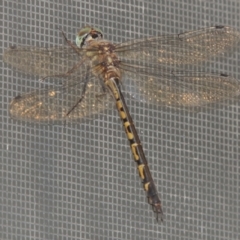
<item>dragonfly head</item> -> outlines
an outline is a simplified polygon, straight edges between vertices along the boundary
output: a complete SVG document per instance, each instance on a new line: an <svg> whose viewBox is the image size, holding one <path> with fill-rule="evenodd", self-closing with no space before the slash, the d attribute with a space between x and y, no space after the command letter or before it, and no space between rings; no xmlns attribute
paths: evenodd
<svg viewBox="0 0 240 240"><path fill-rule="evenodd" d="M89 41L94 40L101 39L103 38L103 34L101 30L97 28L89 27L91 26L87 26L83 28L82 28L77 35L76 40L76 45L80 48L81 48L88 44Z"/></svg>

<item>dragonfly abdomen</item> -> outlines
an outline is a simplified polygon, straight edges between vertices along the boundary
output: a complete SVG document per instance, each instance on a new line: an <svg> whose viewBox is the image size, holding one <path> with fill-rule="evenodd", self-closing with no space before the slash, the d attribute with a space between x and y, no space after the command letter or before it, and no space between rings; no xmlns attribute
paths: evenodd
<svg viewBox="0 0 240 240"><path fill-rule="evenodd" d="M135 127L133 121L129 112L123 96L120 89L119 82L119 78L111 78L105 81L106 86L110 91L116 102L116 106L123 124L127 137L129 141L131 150L135 161L138 166L138 170L140 178L142 179L143 187L147 194L148 202L152 207L157 216L157 221L159 215L162 221L163 214L161 206L161 202L149 169L147 160L144 153L140 140Z"/></svg>

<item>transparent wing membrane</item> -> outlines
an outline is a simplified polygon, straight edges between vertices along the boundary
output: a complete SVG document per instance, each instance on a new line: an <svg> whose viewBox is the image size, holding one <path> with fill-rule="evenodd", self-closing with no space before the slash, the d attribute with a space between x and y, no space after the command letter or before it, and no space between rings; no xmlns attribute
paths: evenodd
<svg viewBox="0 0 240 240"><path fill-rule="evenodd" d="M59 46L48 48L16 46L14 46L5 51L3 57L3 61L9 64L18 71L21 72L34 75L37 75L41 77L45 77L49 76L56 75L67 72L71 68L80 60L80 56L71 48L68 46Z"/></svg>
<svg viewBox="0 0 240 240"><path fill-rule="evenodd" d="M214 27L206 28L190 32L173 35L167 35L158 37L154 37L136 40L132 40L128 42L116 45L116 51L121 58L131 60L133 64L140 60L144 60L148 64L178 65L199 63L201 61L206 60L235 46L239 43L240 33L232 28L223 26L216 26Z"/></svg>
<svg viewBox="0 0 240 240"><path fill-rule="evenodd" d="M178 107L185 106L201 106L210 103L239 95L239 81L233 78L219 74L212 74L201 72L186 72L180 67L187 64L200 62L236 46L240 39L240 33L228 27L218 26L174 35L169 35L142 39L114 45L114 51L120 59L119 67L123 73L123 83L130 95L137 99L141 99L144 101L149 101L155 104L174 106ZM81 103L76 107L72 113L67 116L65 115L68 110L78 102L82 95L82 90L86 76L86 67L92 67L88 61L80 63L86 53L85 49L76 50L67 45L49 48L27 47L12 47L4 53L3 60L19 71L53 79L55 75L59 76L63 78L63 86L56 86L46 90L38 90L21 96L12 101L10 105L10 112L13 117L44 121L51 120L75 119L89 116L110 107L109 99L105 95L106 101L102 96L102 90L96 79L92 76L87 88L85 96ZM87 51L101 59L97 42ZM174 73L176 69L180 69L182 74ZM63 75L72 69L67 77ZM104 62L98 62L99 65L104 65ZM169 66L174 65L173 69Z"/></svg>
<svg viewBox="0 0 240 240"><path fill-rule="evenodd" d="M240 94L240 82L237 80L227 75L221 74L210 74L199 72L200 73L192 72L176 73L172 72L165 75L163 75L158 78L155 76L147 76L149 77L142 76L138 77L141 79L144 78L144 81L141 81L142 84L136 83L132 89L131 94L138 99L141 99L145 102L150 102L157 105L167 106L174 107L198 107L231 98ZM158 79L161 78L161 81Z"/></svg>
<svg viewBox="0 0 240 240"><path fill-rule="evenodd" d="M106 109L113 108L114 104L111 100L109 94L104 93L99 83L99 80L92 76L90 76L86 84L86 89L83 94L83 85L86 83L78 81L78 77L73 77L70 81L66 80L66 83L62 86L57 87L55 86L36 90L32 92L24 94L13 99L10 105L10 115L14 118L29 121L49 123L53 123L73 121L80 122L85 119L93 118L95 114L99 113Z"/></svg>

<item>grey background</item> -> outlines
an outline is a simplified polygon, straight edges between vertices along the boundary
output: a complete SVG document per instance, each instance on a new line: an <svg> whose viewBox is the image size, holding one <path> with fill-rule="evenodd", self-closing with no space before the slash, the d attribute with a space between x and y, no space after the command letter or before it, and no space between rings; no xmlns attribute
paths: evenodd
<svg viewBox="0 0 240 240"><path fill-rule="evenodd" d="M34 77L14 72L1 61L0 102L1 143L0 176L0 239L98 239L165 239L169 240L178 239L225 239L240 240L240 207L239 122L240 114L239 101L234 104L221 104L215 108L208 108L198 113L163 109L145 104L127 101L145 150L153 176L161 197L165 218L163 223L157 224L151 209L146 200L128 144L117 113L113 111L89 123L62 126L30 124L10 119L8 113L8 105L11 99L22 92L31 90L38 81ZM107 39L118 42L150 35L177 33L219 24L228 25L240 30L240 4L238 0L220 1L221 0L191 1L164 0L160 1L147 0L139 1L33 1L27 0L11 1L3 0L1 4L1 53L10 45L25 45L50 46L64 43L58 29L59 27L67 33L69 39L75 39L76 32L86 24L97 26L103 30ZM206 66L208 70L226 73L240 79L239 69L240 53L239 48L235 52L227 54L222 58L211 60Z"/></svg>

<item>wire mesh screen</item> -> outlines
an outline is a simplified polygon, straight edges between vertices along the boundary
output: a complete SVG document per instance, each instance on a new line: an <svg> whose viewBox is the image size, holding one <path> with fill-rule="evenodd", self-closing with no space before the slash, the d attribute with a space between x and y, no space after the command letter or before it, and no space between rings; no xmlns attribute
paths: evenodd
<svg viewBox="0 0 240 240"><path fill-rule="evenodd" d="M80 124L52 124L28 123L11 119L8 110L10 101L17 95L41 87L38 77L13 71L9 66L1 61L1 155L0 198L1 202L0 219L0 239L7 239L133 239L192 239L240 239L240 208L239 121L240 117L239 98L232 102L227 101L196 111L160 107L147 102L134 100L130 97L126 100L143 145L155 183L160 194L164 213L164 221L157 224L155 217L143 191L122 125L117 112L114 108ZM141 1L35 1L24 0L12 1L2 0L1 5L1 43L1 53L13 45L50 47L66 43L63 38L59 29L63 30L69 39L74 41L76 32L85 25L96 26L102 30L105 38L112 42L122 42L132 39L165 34L174 34L217 25L226 25L240 31L240 4L238 0L222 1L193 1L185 0L180 2L176 0L160 1L147 0ZM240 80L239 69L240 47L233 51L222 54L202 64L204 71L226 73Z"/></svg>

